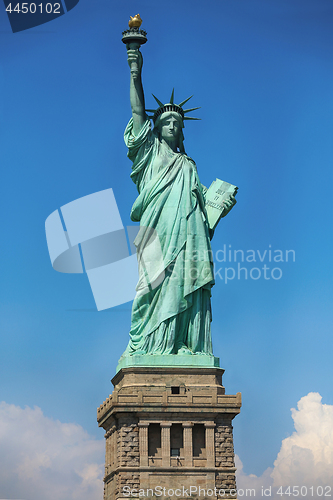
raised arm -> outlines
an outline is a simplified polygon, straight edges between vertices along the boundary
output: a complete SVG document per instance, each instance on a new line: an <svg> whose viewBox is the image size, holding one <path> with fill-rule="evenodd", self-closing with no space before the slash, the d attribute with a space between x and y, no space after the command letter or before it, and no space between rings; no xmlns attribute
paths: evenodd
<svg viewBox="0 0 333 500"><path fill-rule="evenodd" d="M136 136L140 131L146 119L144 95L141 77L141 73L143 61L142 55L138 49L127 48L128 59L128 63L130 67L131 72L130 83L130 101L132 110L133 124L133 132Z"/></svg>

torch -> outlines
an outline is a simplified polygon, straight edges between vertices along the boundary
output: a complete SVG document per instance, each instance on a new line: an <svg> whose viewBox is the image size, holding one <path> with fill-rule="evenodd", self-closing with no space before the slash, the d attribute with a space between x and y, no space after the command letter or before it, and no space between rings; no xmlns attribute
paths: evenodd
<svg viewBox="0 0 333 500"><path fill-rule="evenodd" d="M131 29L125 30L122 34L122 41L128 49L137 50L141 47L140 46L147 42L146 31L139 29L142 23L142 19L138 13L135 17L130 16L129 27ZM138 68L137 63L133 63L131 70L132 74L138 73Z"/></svg>

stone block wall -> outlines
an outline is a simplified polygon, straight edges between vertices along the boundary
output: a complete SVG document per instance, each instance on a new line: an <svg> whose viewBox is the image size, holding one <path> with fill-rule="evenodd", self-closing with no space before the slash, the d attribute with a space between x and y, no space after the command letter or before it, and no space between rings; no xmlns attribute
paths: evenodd
<svg viewBox="0 0 333 500"><path fill-rule="evenodd" d="M128 466L126 467L134 466L136 467L140 465L139 440L139 428L136 420L131 422L131 423L127 421L126 423L119 422L119 426L117 440L117 446L118 464L121 466Z"/></svg>
<svg viewBox="0 0 333 500"><path fill-rule="evenodd" d="M124 486L128 487L132 490L133 489L137 489L137 491L139 490L140 486L140 477L139 473L127 472L122 472L117 475L116 480L115 497L118 498L124 497L123 490Z"/></svg>
<svg viewBox="0 0 333 500"><path fill-rule="evenodd" d="M216 420L215 437L215 463L216 467L234 467L234 456L233 433L233 429L232 425L224 420Z"/></svg>
<svg viewBox="0 0 333 500"><path fill-rule="evenodd" d="M231 422L224 418L224 419L216 419L215 438L215 467L235 467L234 458L233 429ZM215 480L217 489L222 489L227 491L236 488L236 481L234 473L221 472L216 474L216 478Z"/></svg>

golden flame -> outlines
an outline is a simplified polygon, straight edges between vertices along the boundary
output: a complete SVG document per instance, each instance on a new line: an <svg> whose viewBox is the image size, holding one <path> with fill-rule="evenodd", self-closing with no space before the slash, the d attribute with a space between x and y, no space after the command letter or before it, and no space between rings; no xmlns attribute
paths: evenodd
<svg viewBox="0 0 333 500"><path fill-rule="evenodd" d="M138 13L135 17L130 16L129 26L130 28L135 27L140 27L142 23L142 20L139 14Z"/></svg>

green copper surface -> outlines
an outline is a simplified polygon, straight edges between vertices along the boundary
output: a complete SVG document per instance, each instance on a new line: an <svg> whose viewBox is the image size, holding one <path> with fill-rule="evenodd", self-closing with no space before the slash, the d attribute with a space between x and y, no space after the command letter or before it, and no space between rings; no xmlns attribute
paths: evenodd
<svg viewBox="0 0 333 500"><path fill-rule="evenodd" d="M124 136L132 166L131 178L136 185L139 193L131 212L131 219L140 223L140 231L135 241L139 265L139 280L136 296L133 303L129 344L119 362L117 370L127 366L219 366L219 360L213 356L211 333L211 289L214 284L214 274L210 238L213 233L209 227L205 203L206 188L200 183L195 162L184 152L183 119L178 111L163 112L158 118L153 129L145 111L145 101L141 80L142 58L140 51L127 46L128 60L131 71L130 96L132 116L126 128ZM228 201L225 206L225 214L232 208L234 201ZM174 91L169 102L174 102ZM159 105L164 105L153 96Z"/></svg>
<svg viewBox="0 0 333 500"><path fill-rule="evenodd" d="M117 373L120 369L132 366L149 367L155 367L159 366L170 367L198 367L196 366L205 367L220 367L219 358L212 356L203 355L197 356L175 355L134 355L121 358L117 367Z"/></svg>

